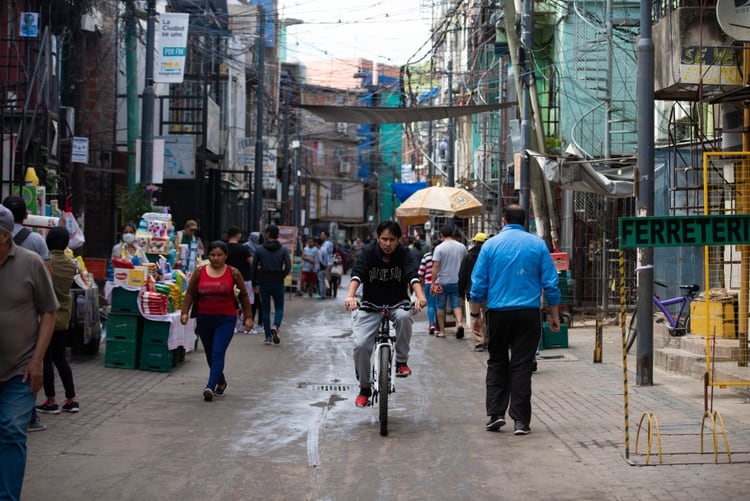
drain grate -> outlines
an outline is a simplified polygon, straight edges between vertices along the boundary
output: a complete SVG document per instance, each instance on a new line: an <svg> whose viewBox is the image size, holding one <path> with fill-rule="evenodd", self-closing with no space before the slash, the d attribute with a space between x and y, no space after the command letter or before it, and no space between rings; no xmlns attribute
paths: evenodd
<svg viewBox="0 0 750 501"><path fill-rule="evenodd" d="M348 384L320 384L305 382L297 384L299 389L309 389L313 391L331 393L348 392L352 390L353 386Z"/></svg>

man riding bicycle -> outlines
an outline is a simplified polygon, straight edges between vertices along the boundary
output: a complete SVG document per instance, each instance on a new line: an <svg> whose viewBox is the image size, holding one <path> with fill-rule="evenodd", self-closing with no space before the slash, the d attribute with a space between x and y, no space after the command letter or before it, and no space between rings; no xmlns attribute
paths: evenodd
<svg viewBox="0 0 750 501"><path fill-rule="evenodd" d="M355 367L360 386L360 392L354 403L358 407L366 407L371 396L370 381L370 359L381 318L378 310L360 309L356 295L357 290L362 284L362 301L379 306L385 305L392 306L410 302L410 289L414 292L417 298L414 308L417 312L426 306L426 298L417 274L419 263L414 260L413 255L405 245L398 243L402 234L399 224L393 221L382 221L377 228L377 240L363 249L353 267L345 305L348 311L358 310L353 314L353 330L355 337L354 357ZM407 310L395 308L390 311L390 318L396 331L396 376L406 377L413 373L407 364L413 320Z"/></svg>

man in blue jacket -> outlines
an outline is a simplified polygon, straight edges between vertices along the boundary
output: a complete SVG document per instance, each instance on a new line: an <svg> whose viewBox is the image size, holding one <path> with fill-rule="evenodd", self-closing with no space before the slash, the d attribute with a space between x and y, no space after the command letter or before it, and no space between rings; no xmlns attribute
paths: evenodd
<svg viewBox="0 0 750 501"><path fill-rule="evenodd" d="M498 431L505 423L506 409L515 422L514 435L525 435L530 432L531 408L531 379L536 351L542 331L541 306L542 290L550 309L549 326L552 331L558 332L560 327L559 315L560 293L557 273L549 251L543 240L525 231L526 211L517 203L505 208L502 230L483 244L471 276L470 313L474 331L481 328L480 306L486 301L486 322L488 359L486 381L486 410L490 419L486 426L487 431Z"/></svg>

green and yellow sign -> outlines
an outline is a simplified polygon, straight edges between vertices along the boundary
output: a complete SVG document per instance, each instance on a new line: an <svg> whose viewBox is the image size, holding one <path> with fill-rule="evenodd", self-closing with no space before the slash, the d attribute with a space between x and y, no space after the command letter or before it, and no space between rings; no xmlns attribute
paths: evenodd
<svg viewBox="0 0 750 501"><path fill-rule="evenodd" d="M631 217L618 219L619 237L619 248L624 249L646 247L742 245L750 244L750 215L697 215L693 216Z"/></svg>

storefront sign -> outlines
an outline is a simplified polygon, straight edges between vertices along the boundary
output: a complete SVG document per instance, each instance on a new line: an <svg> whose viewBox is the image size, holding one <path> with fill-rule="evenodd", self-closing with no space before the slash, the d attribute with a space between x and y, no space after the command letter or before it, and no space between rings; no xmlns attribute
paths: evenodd
<svg viewBox="0 0 750 501"><path fill-rule="evenodd" d="M618 221L619 231L619 243L621 249L648 247L736 245L745 245L750 244L750 215L698 215L694 216L637 217L621 218Z"/></svg>

